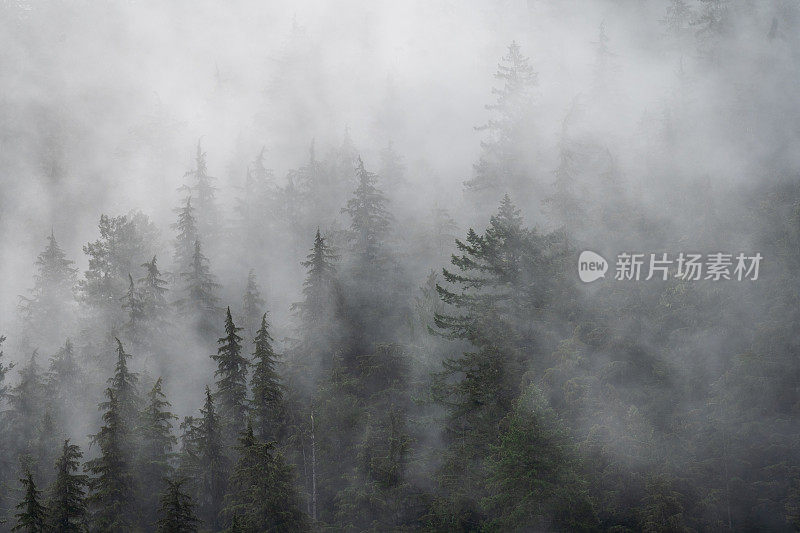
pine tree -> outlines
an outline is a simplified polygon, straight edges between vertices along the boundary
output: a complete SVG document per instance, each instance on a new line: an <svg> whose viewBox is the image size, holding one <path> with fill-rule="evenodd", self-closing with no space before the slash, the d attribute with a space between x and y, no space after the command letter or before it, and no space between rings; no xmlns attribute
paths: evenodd
<svg viewBox="0 0 800 533"><path fill-rule="evenodd" d="M30 470L26 469L24 473L24 477L19 480L24 488L24 495L23 500L15 507L21 511L15 515L16 524L10 531L21 531L27 533L43 533L47 531L46 527L47 509L40 503L41 491L37 489Z"/></svg>
<svg viewBox="0 0 800 533"><path fill-rule="evenodd" d="M92 436L92 443L99 446L100 456L87 462L84 469L92 475L89 481L90 494L86 503L92 511L92 521L95 529L102 531L127 530L132 526L134 511L134 482L131 466L129 443L130 432L123 422L120 410L120 404L114 391L107 389L107 401L100 405L104 406L103 425L98 433Z"/></svg>
<svg viewBox="0 0 800 533"><path fill-rule="evenodd" d="M19 380L15 386L11 388L8 394L8 399L11 410L8 414L15 450L27 450L33 444L37 426L46 404L43 373L41 368L37 363L37 353L35 350L27 364L19 372Z"/></svg>
<svg viewBox="0 0 800 533"><path fill-rule="evenodd" d="M525 154L530 152L532 144L527 140L526 129L530 128L531 96L532 89L536 84L536 76L531 67L528 59L521 54L520 47L516 42L512 42L498 67L494 77L503 83L503 87L492 89L497 98L496 103L485 106L488 110L493 112L493 118L477 129L488 133L487 139L481 143L482 151L479 161L474 166L474 177L465 183L466 190L477 192L524 187L528 177L525 162Z"/></svg>
<svg viewBox="0 0 800 533"><path fill-rule="evenodd" d="M211 272L207 259L202 252L200 241L196 241L194 245L194 251L190 268L185 272L181 273L181 277L184 281L184 297L177 302L180 310L184 315L193 319L198 330L202 333L207 333L213 330L213 321L218 299L215 293L219 286Z"/></svg>
<svg viewBox="0 0 800 533"><path fill-rule="evenodd" d="M101 403L103 425L98 433L92 436L91 441L99 447L100 456L87 462L84 469L93 475L89 481L90 494L86 502L93 511L92 519L96 529L107 531L120 529L125 530L133 525L135 508L135 480L133 472L133 459L135 446L133 430L137 421L139 400L137 388L138 376L127 369L127 359L131 356L125 353L121 342L117 339L117 352L118 358L114 374L108 381L109 386L106 390L107 401Z"/></svg>
<svg viewBox="0 0 800 533"><path fill-rule="evenodd" d="M69 320L75 305L75 297L74 292L77 282L77 269L72 266L74 262L67 259L51 231L46 248L38 257L35 264L36 270L34 277L34 285L27 297L20 297L20 310L26 323L33 331L42 332L48 332L50 337L62 339L70 324Z"/></svg>
<svg viewBox="0 0 800 533"><path fill-rule="evenodd" d="M236 517L240 531L256 533L260 531L298 531L307 529L307 520L300 508L299 496L295 489L292 469L286 462L281 454L274 450L274 443L261 442L254 436L252 425L248 423L246 430L242 434L238 445L239 459L230 478L229 491L225 499L223 514L232 519Z"/></svg>
<svg viewBox="0 0 800 533"><path fill-rule="evenodd" d="M162 390L162 378L159 377L147 396L147 404L140 417L139 432L139 447L137 457L137 473L139 485L142 490L140 498L143 522L147 524L153 523L156 519L155 512L158 501L158 496L162 491L164 480L171 468L170 461L172 450L177 441L172 432L172 420L178 418L167 409L171 406Z"/></svg>
<svg viewBox="0 0 800 533"><path fill-rule="evenodd" d="M218 340L220 346L217 354L210 357L219 365L215 372L217 388L215 398L219 400L219 411L222 418L225 422L226 428L230 433L243 430L245 424L247 409L247 376L248 360L241 355L242 347L242 337L237 334L242 329L235 326L229 306L226 311L225 328L226 335Z"/></svg>
<svg viewBox="0 0 800 533"><path fill-rule="evenodd" d="M127 314L127 320L123 328L131 342L138 345L144 338L145 304L142 297L141 292L135 285L131 273L128 274L129 284L128 290L122 298L122 308L126 310Z"/></svg>
<svg viewBox="0 0 800 533"><path fill-rule="evenodd" d="M5 378L8 372L14 367L14 363L5 363L3 359L4 353L2 346L6 339L4 335L0 335L0 480L6 480L11 479L13 467L12 461L12 451L14 444L12 437L12 426L6 411L5 404L8 397L8 387L5 382ZM5 499L6 493L6 488L5 483L0 483L0 508L5 509L6 505Z"/></svg>
<svg viewBox="0 0 800 533"><path fill-rule="evenodd" d="M503 319L516 292L522 289L520 282L525 241L527 234L517 210L506 195L497 214L491 218L490 225L482 237L470 229L465 243L457 239L456 245L462 256L453 255L452 262L462 273L454 273L443 268L443 277L452 289L437 285L437 290L443 302L459 313L435 314L434 321L446 337L468 341L474 348L461 356L444 360L442 371L434 377L434 398L448 409L449 415L446 428L448 458L442 470L442 479L451 484L446 490L458 494L468 485L482 486L484 476L480 466L496 431L497 425L508 413L519 391L519 381L524 369L516 346L513 329Z"/></svg>
<svg viewBox="0 0 800 533"><path fill-rule="evenodd" d="M158 231L148 217L141 213L132 213L128 215L113 217L102 215L99 224L100 238L82 247L89 260L89 267L79 284L84 300L101 320L111 320L112 327L123 321L123 311L116 303L125 293L130 281L130 274L149 254L154 247Z"/></svg>
<svg viewBox="0 0 800 533"><path fill-rule="evenodd" d="M251 269L249 273L244 295L242 308L243 328L249 338L253 338L256 334L260 317L266 303L261 295L254 271Z"/></svg>
<svg viewBox="0 0 800 533"><path fill-rule="evenodd" d="M307 269L307 275L303 285L304 302L293 304L292 309L296 312L302 323L303 330L313 327L317 327L329 319L333 308L334 290L336 271L334 264L338 257L327 243L325 237L321 236L319 228L317 229L313 248L305 261L300 264Z"/></svg>
<svg viewBox="0 0 800 533"><path fill-rule="evenodd" d="M138 386L139 379L138 374L132 372L128 369L127 360L132 357L130 354L126 353L120 339L115 339L117 346L117 360L114 375L108 380L109 388L114 394L119 404L121 419L125 426L127 431L131 431L137 426L140 401Z"/></svg>
<svg viewBox="0 0 800 533"><path fill-rule="evenodd" d="M209 176L207 172L206 153L202 151L201 143L198 139L194 168L186 172L185 177L190 177L193 182L188 188L197 200L197 230L199 238L204 240L213 239L218 231L219 217L218 208L216 204L216 188L211 184L216 178Z"/></svg>
<svg viewBox="0 0 800 533"><path fill-rule="evenodd" d="M251 410L256 422L259 437L265 441L278 441L279 425L282 407L283 389L280 378L275 368L278 356L274 351L272 345L273 340L268 331L267 314L262 315L261 326L255 338L255 350L253 354L254 364L254 370L251 380L251 388L253 396L251 403Z"/></svg>
<svg viewBox="0 0 800 533"><path fill-rule="evenodd" d="M196 451L195 472L199 483L197 500L203 522L216 530L219 526L219 513L221 509L226 488L228 462L224 452L222 426L215 409L210 389L206 386L206 398L199 422L192 430L192 445Z"/></svg>
<svg viewBox="0 0 800 533"><path fill-rule="evenodd" d="M597 529L598 521L588 495L586 484L580 477L574 449L551 408L547 404L540 391L531 386L515 403L514 408L503 425L504 429L497 445L492 446L488 460L490 495L484 500L484 507L490 511L490 530L508 530L547 529L577 531L589 531Z"/></svg>
<svg viewBox="0 0 800 533"><path fill-rule="evenodd" d="M56 478L50 488L50 493L48 503L48 524L49 530L59 533L78 533L84 531L87 511L85 501L85 488L88 482L88 476L77 473L83 454L77 445L71 444L65 439L63 446L62 453L56 462Z"/></svg>
<svg viewBox="0 0 800 533"><path fill-rule="evenodd" d="M195 244L199 239L195 215L191 196L188 196L182 208L177 209L178 221L170 227L178 232L174 245L175 250L173 257L176 271L180 273L190 271L193 260L195 249Z"/></svg>
<svg viewBox="0 0 800 533"><path fill-rule="evenodd" d="M166 280L161 277L161 273L157 265L157 257L154 255L150 261L141 265L146 271L145 276L137 281L141 298L145 325L148 339L154 334L158 335L164 333L166 317L168 306L166 299L166 293L168 290L166 287Z"/></svg>
<svg viewBox="0 0 800 533"><path fill-rule="evenodd" d="M357 160L355 171L358 186L342 212L348 214L351 218L351 235L354 251L358 258L363 273L372 273L385 259L386 251L384 247L384 241L388 234L391 220L391 216L386 209L387 200L381 191L376 187L377 175L366 170L360 156Z"/></svg>
<svg viewBox="0 0 800 533"><path fill-rule="evenodd" d="M199 521L194 512L194 503L190 495L183 488L188 481L184 478L165 479L166 487L161 494L158 512L159 516L156 526L157 533L193 533L197 531Z"/></svg>

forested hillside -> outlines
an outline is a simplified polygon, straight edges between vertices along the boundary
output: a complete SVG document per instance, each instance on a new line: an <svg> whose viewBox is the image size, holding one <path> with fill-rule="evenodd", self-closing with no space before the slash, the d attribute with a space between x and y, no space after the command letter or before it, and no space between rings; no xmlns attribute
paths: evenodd
<svg viewBox="0 0 800 533"><path fill-rule="evenodd" d="M584 6L533 0L526 2L343 5L257 8L249 3L149 5L8 2L2 5L0 137L0 531L46 532L479 531L791 531L800 529L800 106L800 5L787 0L601 1ZM579 254L594 250L610 262L604 277L586 284L578 278ZM729 255L726 270L687 274L684 257ZM643 253L642 277L621 275L618 257ZM736 255L761 258L760 270L740 270ZM655 275L651 256L676 258ZM439 90L452 77L464 91ZM278 33L280 46L262 50Z"/></svg>

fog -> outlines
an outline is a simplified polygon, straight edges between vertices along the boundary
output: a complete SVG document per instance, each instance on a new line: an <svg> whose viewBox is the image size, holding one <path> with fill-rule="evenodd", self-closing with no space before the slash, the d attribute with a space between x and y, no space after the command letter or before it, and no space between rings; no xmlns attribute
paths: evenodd
<svg viewBox="0 0 800 533"><path fill-rule="evenodd" d="M798 427L796 282L800 99L800 7L791 0L408 1L274 2L17 2L0 4L0 335L6 335L4 363L17 363L0 381L0 414L11 413L5 432L42 425L19 414L26 365L34 351L44 369L70 338L85 384L53 431L55 443L70 437L90 460L106 451L97 439L107 379L114 371L119 337L145 394L160 375L175 415L198 417L208 384L225 410L229 408L214 359L229 305L250 360L261 313L267 314L285 403L270 435L289 466L304 518L287 529L374 530L684 530L790 529L800 522ZM533 504L504 485L502 447L522 419L522 427L558 427L568 436L558 463L583 465L553 478L556 485L582 487L592 518L549 493ZM492 268L479 272L503 280L488 286L514 301L493 314L464 296L487 286L447 274L470 274L457 259L476 253L467 230L483 234L507 193L533 235L513 283ZM763 253L761 280L739 282L614 281L614 257L621 252ZM359 522L357 492L376 480L360 470L398 408L409 428L403 481L384 490L413 486L415 497L380 494L402 511L366 506L371 522ZM506 353L497 390L472 403L490 414L471 417L457 408L442 385L472 374L447 363L476 351ZM54 452L36 456L30 440L0 441L0 510L13 526L21 465L37 464L40 488L51 482ZM194 316L185 309L195 294L184 286L195 238L181 242L178 213L190 195L216 295ZM37 261L52 234L77 273L72 287L32 312L26 299L41 300ZM158 324L134 331L128 283L139 285L154 254L167 289ZM388 202L367 217L375 234L358 225L359 158ZM312 249L317 228L335 257L325 299L314 301ZM611 262L605 279L589 285L577 281L577 253L594 249ZM224 530L235 516L214 496L193 488L197 503L222 513L202 517L201 530ZM529 86L514 72L515 93L501 74L516 46L533 73ZM105 240L97 228L102 215L136 221ZM264 298L249 314L242 299L251 270ZM188 468L185 434L162 475ZM197 158L205 161L214 202L204 207ZM227 428L230 463L242 419ZM481 313L479 333L455 322ZM737 403L757 396L759 388L773 391L750 408ZM758 504L762 483L774 491ZM468 489L475 478L496 484ZM628 484L631 492L620 497L614 486Z"/></svg>

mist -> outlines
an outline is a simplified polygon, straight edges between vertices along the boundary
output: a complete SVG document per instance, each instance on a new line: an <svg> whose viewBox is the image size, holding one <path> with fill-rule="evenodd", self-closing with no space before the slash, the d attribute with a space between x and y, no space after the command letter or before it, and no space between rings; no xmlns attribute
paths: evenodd
<svg viewBox="0 0 800 533"><path fill-rule="evenodd" d="M791 0L679 0L346 2L6 2L0 5L0 341L0 530L49 531L790 531L800 527L800 380L797 269L800 264L800 99L800 8ZM730 254L725 276L686 276L678 256ZM578 257L588 249L607 263L604 277L581 282ZM641 278L624 269L620 257L639 253L643 259ZM651 255L671 259L665 271L649 277ZM758 270L737 270L737 255L761 260Z"/></svg>

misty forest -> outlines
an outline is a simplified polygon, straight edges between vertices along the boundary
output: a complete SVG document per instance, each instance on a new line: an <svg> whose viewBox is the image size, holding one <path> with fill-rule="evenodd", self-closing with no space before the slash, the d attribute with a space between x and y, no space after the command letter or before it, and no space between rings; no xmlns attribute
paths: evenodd
<svg viewBox="0 0 800 533"><path fill-rule="evenodd" d="M800 529L800 6L795 0L498 0L483 2L108 2L8 0L0 7L0 532L510 531L790 531ZM759 276L690 279L671 266L652 279L618 279L615 258L621 253L761 253ZM578 255L588 249L609 260L606 276L587 284L580 280Z"/></svg>

